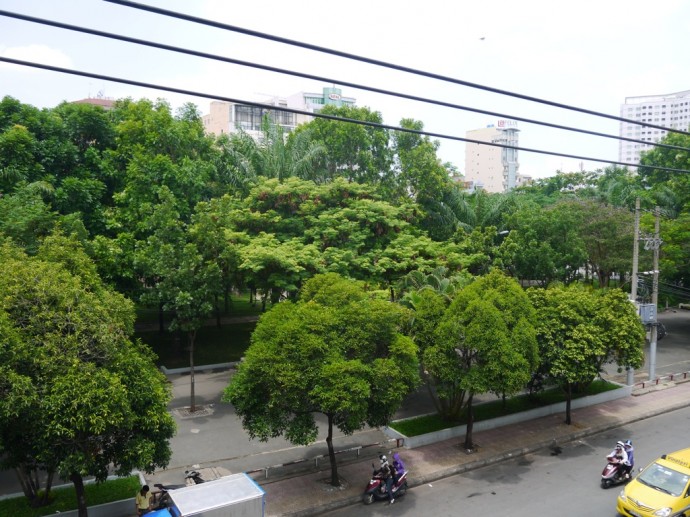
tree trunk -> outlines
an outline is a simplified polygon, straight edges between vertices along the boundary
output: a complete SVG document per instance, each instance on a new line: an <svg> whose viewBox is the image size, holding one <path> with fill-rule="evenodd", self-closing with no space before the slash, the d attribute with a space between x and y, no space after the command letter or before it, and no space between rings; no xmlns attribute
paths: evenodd
<svg viewBox="0 0 690 517"><path fill-rule="evenodd" d="M221 326L221 314L219 301L219 297L217 294L215 297L215 301L214 305L215 305L216 321L216 325L219 329Z"/></svg>
<svg viewBox="0 0 690 517"><path fill-rule="evenodd" d="M40 499L40 505L43 506L50 504L50 491L52 487L52 483L54 476L54 471L47 471L46 484L42 497Z"/></svg>
<svg viewBox="0 0 690 517"><path fill-rule="evenodd" d="M38 492L40 487L32 475L32 471L23 465L15 468L15 472L18 480L19 481L23 492L31 507L35 507L39 506L38 497Z"/></svg>
<svg viewBox="0 0 690 517"><path fill-rule="evenodd" d="M567 425L571 425L571 411L572 389L572 384L568 383L567 387L566 396L566 417L565 422Z"/></svg>
<svg viewBox="0 0 690 517"><path fill-rule="evenodd" d="M193 413L196 411L195 398L195 381L194 358L194 348L195 342L196 330L188 332L189 353L190 371L190 412Z"/></svg>
<svg viewBox="0 0 690 517"><path fill-rule="evenodd" d="M326 440L328 448L329 459L331 466L331 485L335 487L339 487L340 485L339 478L337 470L337 463L335 453L333 446L333 415L328 413L328 434Z"/></svg>
<svg viewBox="0 0 690 517"><path fill-rule="evenodd" d="M70 474L70 479L74 485L78 508L78 517L88 517L88 512L85 495L84 485L82 476L78 473L74 472Z"/></svg>
<svg viewBox="0 0 690 517"><path fill-rule="evenodd" d="M467 405L467 418L466 435L464 444L464 448L468 451L473 451L474 447L472 437L473 425L474 421L473 408L473 393L469 395Z"/></svg>
<svg viewBox="0 0 690 517"><path fill-rule="evenodd" d="M165 332L164 324L164 320L163 303L159 302L158 308L159 322L159 331L161 334Z"/></svg>

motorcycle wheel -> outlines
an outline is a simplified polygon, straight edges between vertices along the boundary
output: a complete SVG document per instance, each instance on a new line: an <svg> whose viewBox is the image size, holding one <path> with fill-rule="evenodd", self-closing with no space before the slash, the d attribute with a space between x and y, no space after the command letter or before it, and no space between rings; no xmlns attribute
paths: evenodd
<svg viewBox="0 0 690 517"><path fill-rule="evenodd" d="M365 505L369 505L373 503L374 499L374 494L372 493L365 493L363 497L363 501Z"/></svg>
<svg viewBox="0 0 690 517"><path fill-rule="evenodd" d="M601 487L605 489L607 489L611 487L612 483L611 479L602 479L601 483Z"/></svg>

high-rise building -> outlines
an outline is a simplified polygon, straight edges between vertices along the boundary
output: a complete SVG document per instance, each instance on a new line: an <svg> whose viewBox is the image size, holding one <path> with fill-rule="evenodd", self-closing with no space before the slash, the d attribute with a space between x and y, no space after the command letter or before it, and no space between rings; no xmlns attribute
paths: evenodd
<svg viewBox="0 0 690 517"><path fill-rule="evenodd" d="M688 131L690 120L690 90L670 94L649 96L626 97L625 102L620 108L620 117L674 129ZM622 121L619 126L619 133L621 137L633 138L637 140L649 141L650 145L619 140L619 161L629 163L639 163L641 153L654 147L650 144L657 142L668 133L664 129L650 128Z"/></svg>
<svg viewBox="0 0 690 517"><path fill-rule="evenodd" d="M261 101L266 107L251 106L220 101L211 101L209 114L202 117L202 121L207 132L219 135L226 133L234 133L241 129L255 137L261 133L261 126L264 115L268 115L273 123L282 127L286 133L291 131L300 124L308 122L314 118L308 115L282 111L270 108L289 108L312 113L319 112L325 105L345 106L351 106L355 104L355 99L350 97L343 97L340 88L332 87L324 87L321 93L300 92L288 97L272 97Z"/></svg>
<svg viewBox="0 0 690 517"><path fill-rule="evenodd" d="M518 172L519 166L517 149L467 142L465 153L465 180L472 182L472 189L480 188L493 193L509 191L521 183ZM465 134L467 139L490 143L517 147L519 130L517 128L517 122L510 120L498 120L496 124L491 124L484 128L469 131Z"/></svg>

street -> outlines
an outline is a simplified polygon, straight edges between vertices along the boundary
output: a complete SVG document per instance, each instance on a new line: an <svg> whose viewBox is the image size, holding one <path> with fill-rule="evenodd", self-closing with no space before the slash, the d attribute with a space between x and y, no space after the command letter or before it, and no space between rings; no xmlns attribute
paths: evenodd
<svg viewBox="0 0 690 517"><path fill-rule="evenodd" d="M391 506L386 502L375 503L370 506L359 504L326 514L332 516L432 515L436 516L479 515L509 515L513 517L531 517L535 515L557 515L561 517L578 517L585 515L612 517L617 515L615 505L620 486L605 490L600 487L600 476L605 463L605 458L619 439L631 439L635 447L636 471L662 454L690 446L690 410L680 410L624 426L616 430L592 436L586 439L562 445L562 451L559 455L547 449L537 453L413 488ZM362 479L362 489L368 480ZM404 451L400 452L404 461Z"/></svg>

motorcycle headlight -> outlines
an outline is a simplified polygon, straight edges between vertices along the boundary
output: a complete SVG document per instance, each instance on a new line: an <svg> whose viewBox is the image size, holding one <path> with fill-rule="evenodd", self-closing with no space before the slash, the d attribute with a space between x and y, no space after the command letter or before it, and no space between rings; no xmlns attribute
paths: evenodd
<svg viewBox="0 0 690 517"><path fill-rule="evenodd" d="M671 514L672 510L670 507L665 507L667 508L662 508L656 511L655 511L653 515L657 517L667 517Z"/></svg>
<svg viewBox="0 0 690 517"><path fill-rule="evenodd" d="M625 496L625 491L624 489L620 491L619 497L622 501L626 501L627 499L626 494Z"/></svg>

